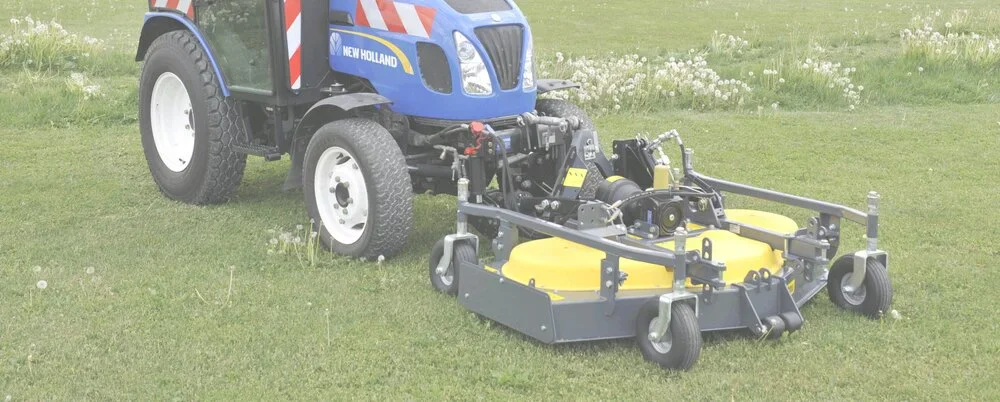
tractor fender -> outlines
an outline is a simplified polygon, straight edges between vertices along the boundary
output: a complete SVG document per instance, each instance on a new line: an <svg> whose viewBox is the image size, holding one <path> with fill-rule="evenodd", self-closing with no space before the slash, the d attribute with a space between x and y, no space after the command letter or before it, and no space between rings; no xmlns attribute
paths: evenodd
<svg viewBox="0 0 1000 402"><path fill-rule="evenodd" d="M569 80L549 79L539 79L537 82L537 93L542 94L555 91L573 88L579 88L580 85Z"/></svg>
<svg viewBox="0 0 1000 402"><path fill-rule="evenodd" d="M310 127L336 120L345 116L352 110L363 107L387 104L391 104L393 102L385 97L375 93L348 93L350 94L336 95L323 99L316 103L308 109L295 129L293 139L308 134L305 130Z"/></svg>
<svg viewBox="0 0 1000 402"><path fill-rule="evenodd" d="M303 116L294 131L289 152L291 157L291 168L282 189L289 192L302 186L302 175L303 161L308 142L313 133L319 126L348 116L350 111L361 107L392 104L391 100L381 95L373 93L351 93L332 96L319 101L309 108Z"/></svg>
<svg viewBox="0 0 1000 402"><path fill-rule="evenodd" d="M148 12L145 16L138 45L135 61L143 61L149 47L156 38L168 32L179 30L188 30L197 38L204 51L213 70L220 83L222 94L227 97L231 94L229 88L212 51L201 32L193 22L181 14L172 12Z"/></svg>

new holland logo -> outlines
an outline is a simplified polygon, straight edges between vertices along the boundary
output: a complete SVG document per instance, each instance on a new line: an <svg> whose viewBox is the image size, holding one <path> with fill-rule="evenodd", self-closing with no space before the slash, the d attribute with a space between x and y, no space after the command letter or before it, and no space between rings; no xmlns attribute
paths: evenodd
<svg viewBox="0 0 1000 402"><path fill-rule="evenodd" d="M383 53L351 46L343 46L342 49L343 56L381 65L393 68L397 68L399 65L399 61L396 57Z"/></svg>

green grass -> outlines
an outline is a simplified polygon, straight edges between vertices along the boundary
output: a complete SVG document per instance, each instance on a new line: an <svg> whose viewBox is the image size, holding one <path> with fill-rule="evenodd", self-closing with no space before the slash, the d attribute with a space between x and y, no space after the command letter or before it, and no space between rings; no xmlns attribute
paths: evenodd
<svg viewBox="0 0 1000 402"><path fill-rule="evenodd" d="M890 251L895 306L904 319L874 322L839 311L822 295L802 309L808 321L803 330L774 343L728 334L707 336L701 360L691 373L673 374L644 362L631 341L613 341L547 347L474 315L428 286L426 257L433 242L453 228L454 199L419 195L416 204L416 226L404 254L379 265L324 255L315 267L303 266L295 257L267 255L268 230L308 223L300 195L279 192L288 164L251 159L236 201L216 207L193 207L168 201L158 193L145 166L135 122L136 67L130 62L143 2L96 1L115 12L94 14L77 3L16 1L0 4L0 15L57 17L68 29L105 39L111 46L103 65L86 73L105 88L105 99L87 102L65 90L68 71L0 70L0 352L0 396L20 400L91 399L649 399L678 396L684 399L991 400L1000 398L995 372L1000 362L996 309L1000 296L989 275L996 272L1000 188L996 184L1000 122L995 67L949 64L932 67L905 56L896 36L912 16L940 7L987 11L996 4L986 1L916 1L903 3L767 1L674 1L651 7L648 2L522 1L542 51L600 56L627 48L648 56L676 54L707 45L714 29L754 40L755 52L713 60L716 68L729 74L762 68L778 56L803 54L813 40L859 71L856 78L872 95L853 113L807 90L787 92L777 113L739 110L702 113L673 108L602 115L597 122L605 139L678 128L696 151L696 165L707 174L860 207L869 189L883 193L882 246ZM802 220L806 213L736 198L734 206L768 207ZM850 248L860 247L861 230L850 228ZM917 66L928 67L924 74L905 75ZM1000 27L986 24L973 29L996 32Z"/></svg>

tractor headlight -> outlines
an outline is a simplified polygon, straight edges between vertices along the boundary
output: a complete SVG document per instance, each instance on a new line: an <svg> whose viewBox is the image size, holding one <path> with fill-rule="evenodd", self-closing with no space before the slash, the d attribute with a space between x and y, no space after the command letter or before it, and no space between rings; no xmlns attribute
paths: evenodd
<svg viewBox="0 0 1000 402"><path fill-rule="evenodd" d="M535 85L534 73L533 56L533 44L530 40L527 45L524 61L524 66L522 89L525 90L531 90Z"/></svg>
<svg viewBox="0 0 1000 402"><path fill-rule="evenodd" d="M459 57L462 80L462 84L464 92L470 95L479 95L483 96L492 94L493 91L489 73L483 60L473 44L467 37L456 31L454 37L456 44L456 51Z"/></svg>

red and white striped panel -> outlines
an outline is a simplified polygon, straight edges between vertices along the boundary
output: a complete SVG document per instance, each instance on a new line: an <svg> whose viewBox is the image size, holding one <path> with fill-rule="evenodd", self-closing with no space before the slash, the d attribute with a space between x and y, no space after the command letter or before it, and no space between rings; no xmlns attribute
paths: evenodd
<svg viewBox="0 0 1000 402"><path fill-rule="evenodd" d="M302 65L302 17L301 0L284 0L284 7L287 53L289 68L289 79L291 90L297 90L301 88Z"/></svg>
<svg viewBox="0 0 1000 402"><path fill-rule="evenodd" d="M193 0L150 0L151 6L155 8L161 8L177 10L187 15L189 19L194 19L194 11Z"/></svg>
<svg viewBox="0 0 1000 402"><path fill-rule="evenodd" d="M436 13L435 8L388 0L358 0L356 14L356 24L362 26L399 33L407 34L420 37L427 38L432 30Z"/></svg>

